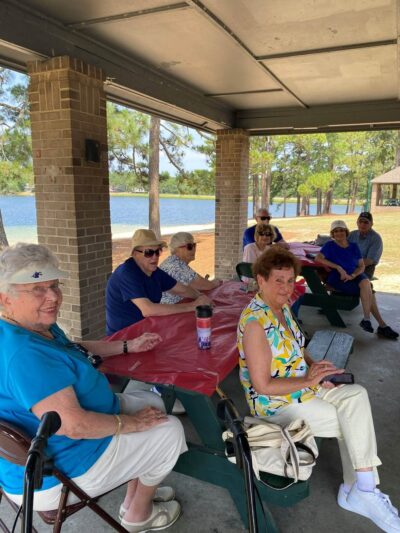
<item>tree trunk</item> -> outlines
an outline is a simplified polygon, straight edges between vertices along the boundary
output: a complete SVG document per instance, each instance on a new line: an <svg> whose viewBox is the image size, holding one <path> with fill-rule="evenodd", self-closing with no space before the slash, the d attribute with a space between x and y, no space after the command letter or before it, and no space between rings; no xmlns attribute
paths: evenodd
<svg viewBox="0 0 400 533"><path fill-rule="evenodd" d="M321 215L322 209L322 192L320 188L318 188L316 192L317 200L317 215Z"/></svg>
<svg viewBox="0 0 400 533"><path fill-rule="evenodd" d="M265 179L265 183L263 189L262 206L269 209L270 203L270 194L272 175L272 164L268 163L265 173L265 175L263 175L263 179ZM265 151L268 153L272 153L273 149L273 145L271 137L267 135L265 145Z"/></svg>
<svg viewBox="0 0 400 533"><path fill-rule="evenodd" d="M353 185L351 194L350 203L350 210L349 212L350 214L354 213L356 204L356 200L358 189L358 183L356 180Z"/></svg>
<svg viewBox="0 0 400 533"><path fill-rule="evenodd" d="M262 173L261 176L261 206L266 208L268 209L269 207L267 189L267 178L266 173Z"/></svg>
<svg viewBox="0 0 400 533"><path fill-rule="evenodd" d="M259 179L258 174L253 174L252 179L253 186L252 188L253 208L253 216L254 218L259 207Z"/></svg>
<svg viewBox="0 0 400 533"><path fill-rule="evenodd" d="M301 196L301 201L300 216L306 216L307 214L307 197L303 196L302 198Z"/></svg>
<svg viewBox="0 0 400 533"><path fill-rule="evenodd" d="M326 193L325 198L324 205L323 214L330 214L331 210L333 194L333 191L331 187Z"/></svg>
<svg viewBox="0 0 400 533"><path fill-rule="evenodd" d="M283 195L283 217L286 218L287 199L287 193L286 182L284 182L283 185L282 189Z"/></svg>
<svg viewBox="0 0 400 533"><path fill-rule="evenodd" d="M1 211L0 209L0 248L2 248L8 246L8 241L3 223Z"/></svg>
<svg viewBox="0 0 400 533"><path fill-rule="evenodd" d="M160 238L160 220L159 197L159 149L160 127L160 118L152 116L150 121L149 144L149 229L153 230L157 237Z"/></svg>
<svg viewBox="0 0 400 533"><path fill-rule="evenodd" d="M351 182L349 182L349 185L347 199L346 210L346 214L349 214L350 206L350 202L352 186Z"/></svg>

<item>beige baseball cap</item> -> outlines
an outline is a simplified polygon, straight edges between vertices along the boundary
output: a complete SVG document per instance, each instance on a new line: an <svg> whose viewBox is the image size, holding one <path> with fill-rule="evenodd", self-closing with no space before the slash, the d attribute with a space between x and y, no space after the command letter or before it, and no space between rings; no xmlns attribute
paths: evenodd
<svg viewBox="0 0 400 533"><path fill-rule="evenodd" d="M138 247L155 246L165 247L168 245L165 241L158 239L155 234L152 230L144 229L137 229L133 235L132 240L132 250Z"/></svg>
<svg viewBox="0 0 400 533"><path fill-rule="evenodd" d="M58 279L68 278L69 274L65 271L63 271L52 265L48 265L43 267L37 264L33 265L25 268L13 273L11 277L6 281L11 284L24 284L33 283Z"/></svg>

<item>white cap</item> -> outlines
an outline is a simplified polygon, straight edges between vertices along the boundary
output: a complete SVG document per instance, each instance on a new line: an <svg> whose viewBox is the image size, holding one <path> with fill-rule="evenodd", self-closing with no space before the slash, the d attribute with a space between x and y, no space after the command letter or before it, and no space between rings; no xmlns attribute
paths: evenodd
<svg viewBox="0 0 400 533"><path fill-rule="evenodd" d="M24 284L40 282L53 280L61 278L68 278L69 276L67 272L63 271L52 265L48 265L40 268L40 265L36 264L20 270L12 274L12 275L7 281L11 284Z"/></svg>
<svg viewBox="0 0 400 533"><path fill-rule="evenodd" d="M332 222L331 225L330 231L333 231L334 229L341 228L348 230L346 223L342 220L336 220Z"/></svg>
<svg viewBox="0 0 400 533"><path fill-rule="evenodd" d="M187 232L178 232L172 236L169 245L170 249L172 252L176 249L180 247L190 243L194 244L195 243L194 238L192 234Z"/></svg>

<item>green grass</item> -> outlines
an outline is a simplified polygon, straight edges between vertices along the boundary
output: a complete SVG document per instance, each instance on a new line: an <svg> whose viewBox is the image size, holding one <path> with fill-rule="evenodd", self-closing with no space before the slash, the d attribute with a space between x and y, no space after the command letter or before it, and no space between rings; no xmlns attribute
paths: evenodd
<svg viewBox="0 0 400 533"><path fill-rule="evenodd" d="M381 235L384 245L384 249L381 261L377 267L375 275L379 278L374 284L375 289L399 293L400 291L400 250L397 239L400 234L400 211L397 210L392 212L388 210L386 213L377 213L374 217L374 224L373 228ZM282 218L274 218L272 222L275 223L288 241L305 241L315 239L318 233L323 234L329 234L330 226L332 221L340 218L345 221L350 230L357 229L356 221L358 216L354 214L352 215L334 215L314 217Z"/></svg>

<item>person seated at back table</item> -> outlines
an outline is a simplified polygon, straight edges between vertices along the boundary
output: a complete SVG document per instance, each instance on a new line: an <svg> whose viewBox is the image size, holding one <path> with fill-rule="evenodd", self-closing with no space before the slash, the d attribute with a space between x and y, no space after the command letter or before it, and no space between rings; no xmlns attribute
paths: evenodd
<svg viewBox="0 0 400 533"><path fill-rule="evenodd" d="M132 251L131 256L113 272L108 281L106 291L106 316L107 336L143 319L148 316L162 316L193 311L197 305L210 304L210 299L196 290L179 282L158 267L159 257L166 242L157 238L153 231L145 229L138 229L134 234L132 240ZM188 303L170 304L160 303L163 291L169 291L179 296L194 300Z"/></svg>
<svg viewBox="0 0 400 533"><path fill-rule="evenodd" d="M252 268L259 287L259 292L242 312L238 327L238 341L240 378L252 415L283 426L296 419L305 419L315 436L327 438L335 437L338 441L343 471L343 483L339 488L337 502L342 508L365 516L386 532L394 533L400 531L400 519L396 508L391 505L389 498L377 489L378 479L376 468L381 462L377 455L377 446L371 410L367 391L360 385L346 385L335 387L329 382L319 383L330 374L343 372L328 361L314 362L304 346L304 336L292 317L287 302L300 269L299 261L288 251L275 246L272 250L260 256Z"/></svg>
<svg viewBox="0 0 400 533"><path fill-rule="evenodd" d="M276 232L275 227L270 224L258 223L255 229L255 242L247 244L244 248L243 253L243 262L254 263L259 256L266 250L270 248L274 243L276 236Z"/></svg>
<svg viewBox="0 0 400 533"><path fill-rule="evenodd" d="M258 209L255 217L256 225L250 227L245 230L243 236L243 248L248 244L255 242L255 232L257 224L261 223L268 224L271 219L269 212L265 207ZM279 243L284 246L286 245L282 235L279 230L275 225L274 227L276 236L273 241Z"/></svg>
<svg viewBox="0 0 400 533"><path fill-rule="evenodd" d="M373 215L369 212L361 212L357 220L357 230L351 231L348 238L349 242L354 242L359 246L365 266L365 273L371 281L373 278L376 266L379 262L383 252L383 244L381 236L376 231L372 229L373 223Z"/></svg>
<svg viewBox="0 0 400 533"><path fill-rule="evenodd" d="M114 394L105 376L94 368L85 354L84 348L105 357L130 352L141 352L153 349L161 340L158 334L146 333L137 338L126 341L83 341L79 344L67 338L56 322L63 298L59 279L67 277L67 273L59 270L57 258L43 245L21 243L5 249L0 254L0 418L20 428L33 437L37 432L41 417L48 411L58 412L62 427L48 440L47 451L61 471L92 497L101 495L127 482L127 491L119 512L122 526L129 531L135 532L167 528L179 518L181 512L171 487L157 487L172 470L180 454L187 450L183 428L175 417L166 415L163 401L156 395L146 391L137 391L133 394ZM24 468L0 458L0 485L12 502L22 505ZM44 477L42 488L34 491L33 510L44 511L58 509L62 485L55 477ZM77 497L70 492L68 504L77 503Z"/></svg>
<svg viewBox="0 0 400 533"><path fill-rule="evenodd" d="M399 334L386 324L379 311L375 295L372 289L370 281L364 272L365 268L360 249L357 244L348 241L349 231L344 221L340 220L332 221L330 232L332 239L324 244L314 260L327 266L332 269L329 273L327 279L327 283L335 289L346 294L360 296L364 316L359 325L366 331L372 333L374 332L370 319L371 313L378 322L377 334L381 337L396 340Z"/></svg>
<svg viewBox="0 0 400 533"><path fill-rule="evenodd" d="M172 254L160 264L160 269L162 270L181 283L199 291L206 291L217 287L221 284L221 280L209 280L196 273L189 265L195 258L197 246L192 234L187 232L178 232L171 237L169 247ZM181 301L184 297L168 292L163 292L161 300L161 304L174 304Z"/></svg>

